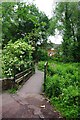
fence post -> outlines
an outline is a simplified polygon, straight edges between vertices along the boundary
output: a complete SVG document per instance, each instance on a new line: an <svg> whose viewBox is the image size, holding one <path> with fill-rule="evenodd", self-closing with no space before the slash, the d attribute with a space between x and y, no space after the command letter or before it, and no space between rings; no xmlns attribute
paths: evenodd
<svg viewBox="0 0 80 120"><path fill-rule="evenodd" d="M47 69L48 62L47 61L44 65L44 90L45 92L46 85L46 81Z"/></svg>

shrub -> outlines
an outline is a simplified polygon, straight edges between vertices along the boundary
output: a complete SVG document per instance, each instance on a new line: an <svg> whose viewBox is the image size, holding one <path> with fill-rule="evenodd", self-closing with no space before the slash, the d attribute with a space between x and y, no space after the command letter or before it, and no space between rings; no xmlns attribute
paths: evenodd
<svg viewBox="0 0 80 120"><path fill-rule="evenodd" d="M73 117L74 118L78 118L78 114L79 108L78 106L79 102L79 95L80 97L79 88L79 78L78 74L79 70L78 72L79 66L80 64L79 63L75 63L59 64L60 63L56 64L50 63L48 65L48 71L47 78L45 82L46 86L45 92L46 94L50 99L52 104L61 112L64 117L69 118Z"/></svg>
<svg viewBox="0 0 80 120"><path fill-rule="evenodd" d="M2 54L3 62L3 74L7 77L15 76L13 75L24 70L28 67L27 62L30 62L32 59L32 55L31 57L32 51L32 47L25 42L21 39L20 39L15 42L13 44L11 40L3 50L3 56Z"/></svg>
<svg viewBox="0 0 80 120"><path fill-rule="evenodd" d="M39 62L38 63L38 69L43 71L44 69L44 67L45 61L41 61Z"/></svg>
<svg viewBox="0 0 80 120"><path fill-rule="evenodd" d="M46 50L41 48L38 48L37 52L37 56L35 57L39 60L37 61L44 61L48 60L48 54Z"/></svg>

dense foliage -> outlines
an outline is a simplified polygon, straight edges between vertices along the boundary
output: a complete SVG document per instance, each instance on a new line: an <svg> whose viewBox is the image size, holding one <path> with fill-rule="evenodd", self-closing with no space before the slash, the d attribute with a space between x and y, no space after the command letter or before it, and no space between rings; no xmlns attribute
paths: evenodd
<svg viewBox="0 0 80 120"><path fill-rule="evenodd" d="M36 56L38 62L39 61L44 61L49 59L48 52L44 49L39 48Z"/></svg>
<svg viewBox="0 0 80 120"><path fill-rule="evenodd" d="M12 41L8 41L10 42L7 44L8 45L4 47L3 54L2 53L3 57L2 55L3 65L3 73L5 77L15 76L14 75L14 74L18 74L16 73L23 71L30 66L27 64L27 62L30 63L32 59L32 56L31 56L33 48L24 41L21 39L17 40L16 42L12 43Z"/></svg>
<svg viewBox="0 0 80 120"><path fill-rule="evenodd" d="M0 58L2 60L3 76L4 77L11 77L29 67L30 64L33 59L37 62L41 60L44 60L38 63L38 68L44 70L44 61L49 59L47 52L48 49L53 47L55 45L50 42L49 44L47 39L50 34L54 35L56 30L59 30L61 35L63 36L63 41L61 46L57 48L57 53L54 58L54 60L58 61L71 62L79 62L80 60L80 48L79 50L80 42L80 20L79 22L80 16L80 11L78 2L63 2L57 3L54 13L54 16L49 20L47 16L43 13L39 11L37 7L33 4L30 4L18 2L2 2L0 5L0 9L2 4L2 50L3 48L2 54L2 58ZM78 99L80 95L78 91L80 86L79 81L78 73L78 69L80 65L79 63L69 63L65 64L61 63L60 64L55 62L55 63L52 62L48 64L47 78L45 82L46 86L45 92L48 97L49 97L52 104L61 112L64 117L69 118L74 117L72 118L77 118L79 109L78 106ZM0 25L1 23L1 18L0 20ZM14 88L13 91L15 91ZM0 35L1 37L1 32Z"/></svg>
<svg viewBox="0 0 80 120"><path fill-rule="evenodd" d="M53 63L48 63L48 65L47 78L45 82L46 86L45 92L48 97L49 97L51 102L56 108L56 109L60 111L64 117L69 118L78 118L79 110L79 95L80 97L79 88L79 84L80 86L79 79L79 73L78 75L79 69L78 71L80 64L78 63L70 63L72 64L68 63L67 64L59 63L61 64L57 63L58 64L51 62ZM37 66L41 68L39 69L43 69L43 66L44 62L39 62L39 66Z"/></svg>
<svg viewBox="0 0 80 120"><path fill-rule="evenodd" d="M50 28L51 32L55 30L59 30L59 35L60 33L63 37L62 48L62 53L63 53L62 57L64 62L79 62L80 60L80 47L79 49L80 45L80 21L79 23L80 17L80 6L79 2L60 2L56 4L55 10L53 15L54 15L52 19L51 20L51 26ZM54 31L53 34L54 36Z"/></svg>
<svg viewBox="0 0 80 120"><path fill-rule="evenodd" d="M38 61L39 60L44 60L47 58L47 54L46 50L44 50L46 43L47 45L47 40L49 24L49 20L47 16L43 12L39 11L39 9L32 3L30 3L30 4L26 2L27 3L15 2L2 2L0 5L0 6L2 9L2 45L3 53L2 57L3 65L3 72L4 76L10 77L19 72L26 69L27 67L27 66L26 62L30 62L32 60ZM33 48L35 49L32 49Z"/></svg>
<svg viewBox="0 0 80 120"><path fill-rule="evenodd" d="M41 61L39 62L38 63L38 69L43 71L44 69L44 67L45 61Z"/></svg>
<svg viewBox="0 0 80 120"><path fill-rule="evenodd" d="M42 12L38 10L38 8L32 3L28 4L30 3L13 2L2 2L2 31L3 32L2 37L2 46L3 50L5 45L6 46L11 39L13 43L17 40L21 38L30 45L32 45L33 48L34 46L34 50L32 55L33 57L33 59L37 59L37 55L39 55L40 47L46 48L45 47L45 46L47 42L47 38L49 34L48 33L49 24L49 20L45 13ZM38 47L39 45L39 49L38 51ZM44 55L44 52L43 53Z"/></svg>
<svg viewBox="0 0 80 120"><path fill-rule="evenodd" d="M13 41L13 42L17 40L18 39L23 38L27 35L30 39L29 43L30 42L34 42L32 43L36 42L36 43L40 40L44 38L46 38L46 30L47 30L49 25L48 24L49 21L47 17L44 13L40 12L39 11L37 7L33 4L22 3L18 2L19 3L14 2L16 3L8 2L3 2L2 5L2 28L3 36L2 34L3 41L2 39L3 45L3 46L7 44L10 39L14 40Z"/></svg>

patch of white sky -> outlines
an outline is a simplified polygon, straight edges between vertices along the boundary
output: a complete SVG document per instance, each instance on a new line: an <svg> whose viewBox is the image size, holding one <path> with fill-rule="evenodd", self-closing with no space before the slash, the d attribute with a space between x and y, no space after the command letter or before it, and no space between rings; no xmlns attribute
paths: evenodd
<svg viewBox="0 0 80 120"><path fill-rule="evenodd" d="M53 15L53 9L55 8L55 4L57 0L20 0L23 2L27 2L32 3L32 2L38 7L40 11L44 12L48 17L49 18L51 18ZM61 44L62 40L62 36L58 34L60 33L57 31L56 30L56 35L54 36L49 36L49 38L47 39L52 40L50 41L56 44Z"/></svg>

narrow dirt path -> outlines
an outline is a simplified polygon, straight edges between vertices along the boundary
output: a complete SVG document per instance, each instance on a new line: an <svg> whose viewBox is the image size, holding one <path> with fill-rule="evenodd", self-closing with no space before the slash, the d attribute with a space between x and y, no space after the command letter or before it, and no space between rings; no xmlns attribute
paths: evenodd
<svg viewBox="0 0 80 120"><path fill-rule="evenodd" d="M44 76L43 72L37 70L35 74L24 84L20 90L18 90L16 94L12 94L4 93L2 96L2 118L32 118L32 120L33 120L33 118L43 119L45 120L47 117L47 120L50 120L48 119L52 118L52 120L57 118L61 118L63 119L60 114L59 112L55 111L55 109L50 105L49 100L45 98L42 94L42 85L44 81ZM0 96L1 98L1 94ZM0 114L1 116L1 112Z"/></svg>

